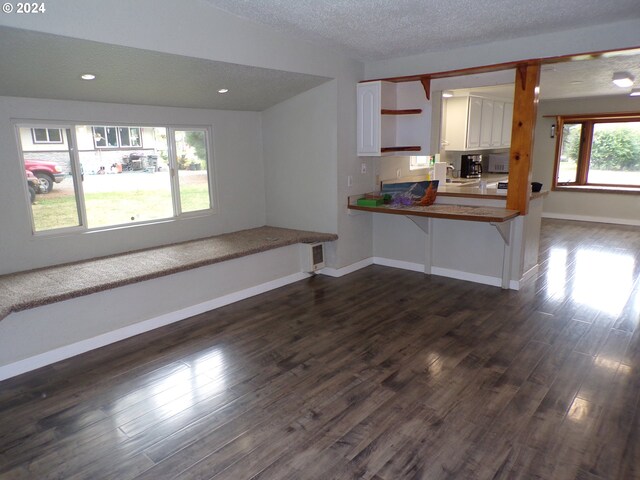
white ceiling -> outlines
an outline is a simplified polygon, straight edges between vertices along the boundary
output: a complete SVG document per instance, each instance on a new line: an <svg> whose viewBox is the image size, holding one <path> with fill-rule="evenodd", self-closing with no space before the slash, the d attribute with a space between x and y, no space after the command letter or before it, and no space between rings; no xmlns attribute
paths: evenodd
<svg viewBox="0 0 640 480"><path fill-rule="evenodd" d="M329 80L323 77L227 63L113 45L0 26L0 95L26 97L183 107L260 111ZM371 0L199 0L234 13L271 25L302 38L343 50L360 58L374 59L441 49L584 25L640 16L640 0L565 0L555 3L548 0L526 1L484 0L401 0L393 1ZM610 82L614 71L628 71L636 77L636 87L640 86L640 49L632 55L610 56L584 61L548 64L543 67L541 78L541 100L627 94ZM91 82L81 81L78 76L85 72L97 73L98 78ZM445 89L460 88L452 79L443 79ZM493 79L483 85L505 84L513 80L513 74L510 79L497 81ZM228 94L220 95L217 90L224 87L231 89Z"/></svg>
<svg viewBox="0 0 640 480"><path fill-rule="evenodd" d="M630 92L632 87L626 88L617 87L612 81L614 72L628 72L635 77L635 87L640 87L640 51L636 51L634 55L607 56L586 60L548 64L542 66L540 85L540 96L541 100L568 98L577 98L595 96L626 95Z"/></svg>
<svg viewBox="0 0 640 480"><path fill-rule="evenodd" d="M640 17L640 0L392 0L200 0L227 12L265 24L313 43L334 47L357 59L368 61L448 49L607 23Z"/></svg>
<svg viewBox="0 0 640 480"><path fill-rule="evenodd" d="M0 26L0 96L10 96L132 104L219 109L260 111L329 80L323 77L207 60L88 41ZM97 74L96 81L82 81L80 75L86 72ZM224 87L230 90L226 95L217 94L217 90Z"/></svg>

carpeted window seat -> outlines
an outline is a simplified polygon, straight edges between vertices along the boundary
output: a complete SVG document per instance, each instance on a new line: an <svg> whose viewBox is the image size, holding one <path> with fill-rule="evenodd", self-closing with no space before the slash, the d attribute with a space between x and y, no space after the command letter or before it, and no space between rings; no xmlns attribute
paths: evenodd
<svg viewBox="0 0 640 480"><path fill-rule="evenodd" d="M294 244L334 241L338 235L265 226L192 241L78 262L0 276L0 321L12 312L17 312L168 275Z"/></svg>
<svg viewBox="0 0 640 480"><path fill-rule="evenodd" d="M303 271L299 243L336 241L338 235L286 229L265 226L182 243L12 274L0 276L0 381L170 324L306 278L310 275Z"/></svg>

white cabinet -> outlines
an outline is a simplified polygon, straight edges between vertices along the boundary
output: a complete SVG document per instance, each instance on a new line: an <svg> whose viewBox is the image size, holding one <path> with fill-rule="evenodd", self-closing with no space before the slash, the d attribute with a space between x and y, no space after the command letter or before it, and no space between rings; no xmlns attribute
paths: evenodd
<svg viewBox="0 0 640 480"><path fill-rule="evenodd" d="M514 104L507 101L504 105L504 113L502 123L501 139L501 143L502 147L510 147L511 143L512 126L513 118L513 110Z"/></svg>
<svg viewBox="0 0 640 480"><path fill-rule="evenodd" d="M503 126L503 122L505 107L505 103L501 101L493 101L493 114L491 122L492 126L492 131L490 139L490 147L494 148L498 148L502 147Z"/></svg>
<svg viewBox="0 0 640 480"><path fill-rule="evenodd" d="M513 104L499 100L470 96L446 98L444 105L442 145L448 150L463 151L504 148L509 147L510 143L511 124ZM508 123L508 135L505 131L505 127Z"/></svg>
<svg viewBox="0 0 640 480"><path fill-rule="evenodd" d="M493 129L494 107L494 103L492 100L482 99L482 103L480 127L480 148L491 148L491 140Z"/></svg>
<svg viewBox="0 0 640 480"><path fill-rule="evenodd" d="M381 119L380 110L381 112L381 82L369 82L371 83L358 84L357 93L357 143L358 155L380 155L381 141L380 135Z"/></svg>
<svg viewBox="0 0 640 480"><path fill-rule="evenodd" d="M481 131L480 131L482 111L482 99L474 97L469 97L468 102L468 120L466 123L467 126L466 143L467 148L480 148L480 141ZM463 134L462 138L464 138Z"/></svg>
<svg viewBox="0 0 640 480"><path fill-rule="evenodd" d="M412 155L429 155L431 133L431 102L427 101L424 89L419 81L398 83L376 81L357 84L357 155L362 156Z"/></svg>

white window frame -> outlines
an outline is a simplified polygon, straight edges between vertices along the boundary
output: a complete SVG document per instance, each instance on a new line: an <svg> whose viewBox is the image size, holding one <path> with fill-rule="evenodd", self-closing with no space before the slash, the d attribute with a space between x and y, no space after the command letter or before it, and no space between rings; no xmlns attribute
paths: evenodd
<svg viewBox="0 0 640 480"><path fill-rule="evenodd" d="M115 128L117 128L117 137L119 144L119 148L143 148L142 135L142 127L120 126ZM133 129L138 130L138 139L139 145L131 145L131 132ZM123 143L121 134L124 129L128 129L129 139L129 143L127 146Z"/></svg>
<svg viewBox="0 0 640 480"><path fill-rule="evenodd" d="M64 144L63 134L62 133L62 129L58 128L40 127L32 127L31 130L32 140L34 144ZM47 140L37 140L36 137L35 130L44 130L46 134ZM52 140L50 138L50 130L57 130L60 137L60 141Z"/></svg>
<svg viewBox="0 0 640 480"><path fill-rule="evenodd" d="M90 228L87 225L87 218L84 195L81 178L81 168L77 146L76 127L81 126L91 126L92 130L96 123L80 121L47 123L40 120L30 120L20 119L13 122L20 162L24 161L24 153L20 136L20 128L57 128L61 130L70 129L69 148L71 167L71 171L75 189L76 203L79 215L80 225L40 231L36 231L32 207L28 204L28 209L31 222L32 234L36 236L56 236L68 234L89 233L142 226L143 225L158 224L217 214L217 196L215 166L213 151L213 129L211 125L179 125L155 124L141 124L135 128L140 128L141 138L143 128L165 128L167 133L167 149L173 210L173 217ZM205 135L207 173L209 200L210 207L206 209L182 213L180 201L179 179L176 155L174 131L197 130L204 131ZM24 183L26 190L26 173L22 172ZM129 126L114 124L115 129ZM42 126L43 122L47 127Z"/></svg>
<svg viewBox="0 0 640 480"><path fill-rule="evenodd" d="M94 149L120 149L143 148L143 140L142 129L146 127L138 126L108 125L86 125L91 127L93 138ZM96 133L96 129L104 129L105 134L104 138L106 144L108 141L108 130L111 129L115 130L115 135L116 145L111 145L107 144L103 146L97 144ZM138 130L138 137L139 145L131 145L131 130ZM121 132L123 129L127 129L129 134L129 141L127 145L123 142Z"/></svg>
<svg viewBox="0 0 640 480"><path fill-rule="evenodd" d="M412 170L423 170L429 168L430 164L431 156L410 156L410 160L409 169Z"/></svg>

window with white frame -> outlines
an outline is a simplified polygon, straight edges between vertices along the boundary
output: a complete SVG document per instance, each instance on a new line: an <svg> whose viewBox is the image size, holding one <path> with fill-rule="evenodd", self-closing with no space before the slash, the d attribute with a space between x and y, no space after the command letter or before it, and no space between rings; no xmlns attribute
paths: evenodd
<svg viewBox="0 0 640 480"><path fill-rule="evenodd" d="M31 132L32 140L34 144L63 144L62 135L62 130L57 128L31 128Z"/></svg>
<svg viewBox="0 0 640 480"><path fill-rule="evenodd" d="M72 125L56 126L65 149L58 146L47 149L30 150L24 136L33 126L18 124L22 161L26 170L45 170L70 173L52 175L50 190L41 189L31 207L33 229L34 233L73 229L82 230L120 226L175 218L212 209L212 197L210 171L210 131L207 127L179 128L165 126L105 127L86 125ZM108 150L116 142L122 147L141 147L134 151ZM96 141L97 133L104 141Z"/></svg>
<svg viewBox="0 0 640 480"><path fill-rule="evenodd" d="M429 167L432 156L410 156L410 170L425 169Z"/></svg>
<svg viewBox="0 0 640 480"><path fill-rule="evenodd" d="M142 138L140 132L140 127L127 127L105 126L93 126L92 128L94 145L97 148L117 148L142 147Z"/></svg>

